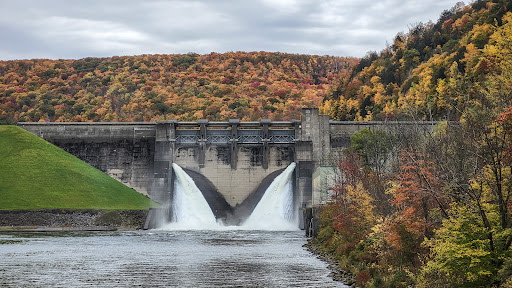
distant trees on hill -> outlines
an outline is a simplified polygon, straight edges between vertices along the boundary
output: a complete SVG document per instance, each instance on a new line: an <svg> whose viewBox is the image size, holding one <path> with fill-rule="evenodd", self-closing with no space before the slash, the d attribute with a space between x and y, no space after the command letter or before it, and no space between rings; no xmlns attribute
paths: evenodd
<svg viewBox="0 0 512 288"><path fill-rule="evenodd" d="M489 97L509 101L512 81L511 44L503 39L512 39L511 17L512 2L500 0L478 0L467 6L460 3L450 9L443 12L437 22L419 23L412 25L408 33L398 33L392 43L379 53L370 52L356 65L350 74L343 75L338 84L326 98L322 106L324 112L339 120L375 120L412 118L422 120L459 120L467 103L487 102Z"/></svg>
<svg viewBox="0 0 512 288"><path fill-rule="evenodd" d="M88 58L77 60L34 60L0 61L0 123L11 123L22 121L152 121L160 119L194 120L204 118L214 121L235 118L246 120L258 120L262 118L271 118L275 120L288 120L299 117L299 108L318 106L330 92L331 85L359 61L354 58L348 58L260 52L232 52L223 54L214 53L203 55L192 53L181 55L149 55L103 58Z"/></svg>

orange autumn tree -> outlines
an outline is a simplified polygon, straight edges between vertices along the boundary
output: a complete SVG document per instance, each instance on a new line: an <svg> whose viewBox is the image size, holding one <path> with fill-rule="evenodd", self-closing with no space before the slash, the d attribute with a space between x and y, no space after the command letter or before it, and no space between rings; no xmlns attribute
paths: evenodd
<svg viewBox="0 0 512 288"><path fill-rule="evenodd" d="M325 206L321 216L323 223L327 223L319 233L319 237L324 239L329 238L327 248L335 250L337 254L342 255L347 254L355 248L358 244L367 234L376 221L374 200L369 193L362 180L366 172L364 170L358 155L347 150L340 158L336 168L336 183L331 189L334 193L331 201Z"/></svg>
<svg viewBox="0 0 512 288"><path fill-rule="evenodd" d="M445 199L441 192L442 188L441 184L436 178L432 172L432 163L425 159L424 154L410 149L405 149L401 154L401 160L400 171L392 182L392 186L388 191L392 196L392 203L396 211L388 221L387 226L388 233L386 239L399 257L398 261L403 261L411 263L418 261L418 251L422 250L420 245L425 237L431 237L433 233L434 223L433 214L446 213L444 206Z"/></svg>

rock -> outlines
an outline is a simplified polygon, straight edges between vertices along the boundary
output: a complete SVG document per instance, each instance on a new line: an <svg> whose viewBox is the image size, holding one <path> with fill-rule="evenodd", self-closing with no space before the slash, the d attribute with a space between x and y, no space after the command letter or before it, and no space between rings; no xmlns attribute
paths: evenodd
<svg viewBox="0 0 512 288"><path fill-rule="evenodd" d="M105 226L126 229L141 229L144 223L147 214L147 210L82 210L60 209L47 209L43 210L14 210L8 211L4 210L0 210L0 226L17 227L46 227L51 228L60 227L58 228L66 227L75 228L79 227L84 228L90 227Z"/></svg>
<svg viewBox="0 0 512 288"><path fill-rule="evenodd" d="M336 260L327 253L323 251L316 245L309 240L304 246L307 250L316 255L320 259L328 264L328 268L332 271L329 275L334 281L338 281L343 283L348 286L355 287L355 277L350 272L342 270L338 264Z"/></svg>

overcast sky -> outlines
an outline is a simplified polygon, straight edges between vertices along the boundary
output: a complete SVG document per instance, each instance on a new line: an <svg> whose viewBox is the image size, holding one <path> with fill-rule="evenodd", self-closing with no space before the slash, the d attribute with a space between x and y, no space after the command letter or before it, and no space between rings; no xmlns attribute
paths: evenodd
<svg viewBox="0 0 512 288"><path fill-rule="evenodd" d="M68 0L0 0L0 60L40 58L63 59L149 54L168 54L194 52L202 54L213 52L246 51L277 51L291 53L362 57L370 50L381 51L399 31L407 32L409 25L420 22L437 21L441 12L454 6L458 0L259 0L205 0L193 1L179 0L175 1L95 0L74 1Z"/></svg>

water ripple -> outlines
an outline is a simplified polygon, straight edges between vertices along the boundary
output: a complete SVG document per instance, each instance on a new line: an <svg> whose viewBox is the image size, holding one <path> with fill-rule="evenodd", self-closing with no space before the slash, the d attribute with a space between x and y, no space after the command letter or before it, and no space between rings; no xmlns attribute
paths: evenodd
<svg viewBox="0 0 512 288"><path fill-rule="evenodd" d="M0 234L0 240L13 240L0 245L0 287L124 287L129 286L154 287L346 287L329 279L327 265L301 247L306 242L301 232L225 231L134 231L130 232L110 232L51 234Z"/></svg>

